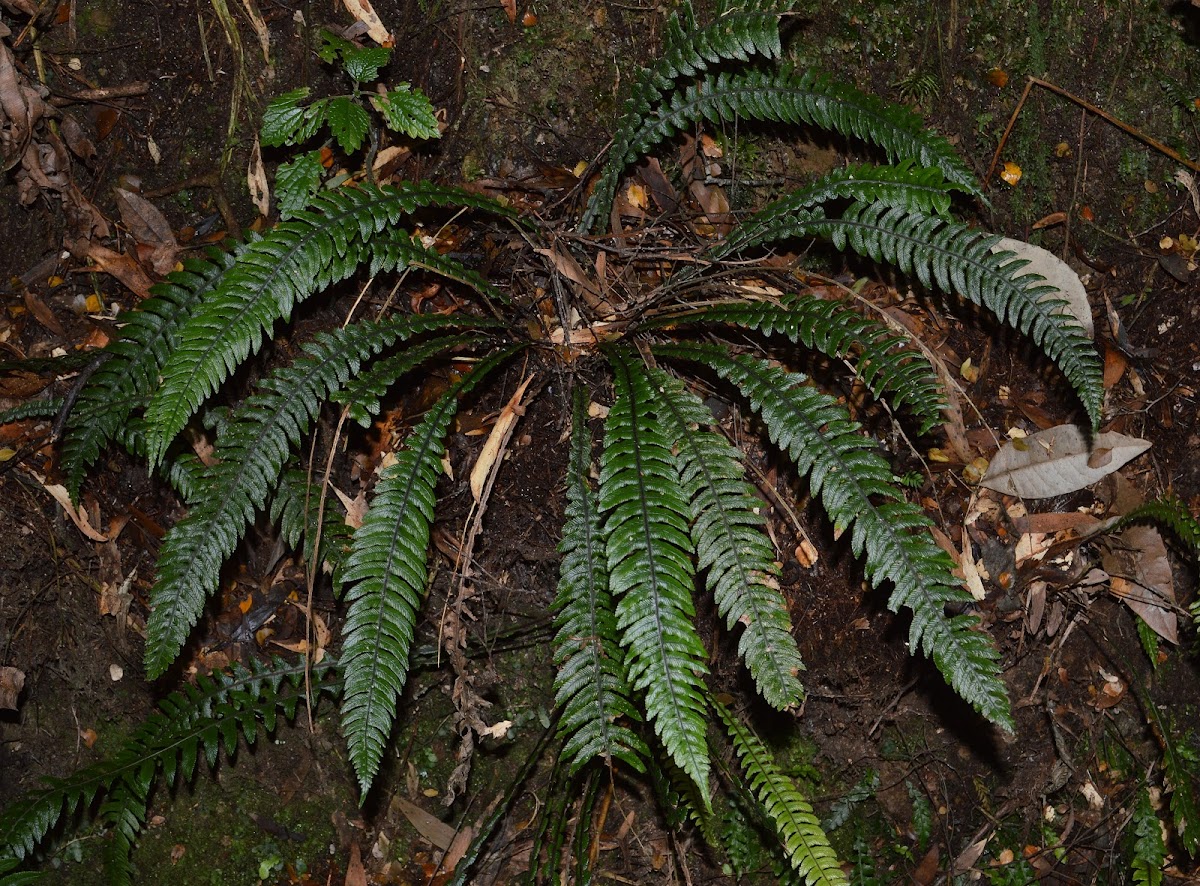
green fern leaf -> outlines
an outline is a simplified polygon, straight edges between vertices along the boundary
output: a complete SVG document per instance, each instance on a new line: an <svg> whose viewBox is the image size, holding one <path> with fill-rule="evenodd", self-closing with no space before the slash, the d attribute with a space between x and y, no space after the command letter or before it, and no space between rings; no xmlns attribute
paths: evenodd
<svg viewBox="0 0 1200 886"><path fill-rule="evenodd" d="M590 198L580 226L583 231L591 230L598 219L605 217L609 211L621 173L630 164L639 159L649 146L643 143L641 122L653 113L663 95L673 89L678 78L695 76L717 65L731 61L748 61L753 54L767 58L779 58L782 52L778 24L780 11L777 3L766 9L732 9L703 28L698 26L690 3L685 3L667 22L663 55L637 75L630 95L625 101L620 124L603 170Z"/></svg>
<svg viewBox="0 0 1200 886"><path fill-rule="evenodd" d="M928 654L953 689L987 718L1012 732L1013 726L996 650L986 635L973 630L978 620L965 615L947 617L944 608L969 602L971 598L952 575L953 564L927 533L930 522L917 508L907 502L893 482L890 467L837 401L805 384L805 376L789 373L750 356L732 357L721 347L698 345L660 345L654 351L660 356L703 362L739 388L761 416L773 441L790 455L800 474L808 476L813 493L819 496L837 532L851 531L851 551L864 558L864 574L875 587L889 580L894 586L887 605L895 612L904 607L911 609L910 646Z"/></svg>
<svg viewBox="0 0 1200 886"><path fill-rule="evenodd" d="M237 253L224 253L214 248L208 251L207 260L187 259L182 270L173 273L152 288L153 297L142 303L138 310L124 315L125 323L118 338L104 349L105 361L85 384L67 421L62 447L61 465L72 500L77 501L80 487L89 467L99 458L101 452L126 424L132 411L149 396L157 382L160 369L177 342L177 332L206 292L215 285L235 260Z"/></svg>
<svg viewBox="0 0 1200 886"><path fill-rule="evenodd" d="M810 804L790 779L781 772L765 745L722 704L714 700L713 704L728 733L752 788L774 826L793 867L810 886L844 884L848 881Z"/></svg>
<svg viewBox="0 0 1200 886"><path fill-rule="evenodd" d="M450 270L454 279L473 280L478 278L447 257L440 256L397 228L401 218L424 206L453 204L512 214L493 201L455 189L426 184L408 184L395 187L361 186L318 195L313 206L273 229L266 237L250 245L224 277L219 287L200 304L179 333L178 345L162 369L163 381L147 409L148 455L152 466L159 464L169 444L203 402L251 354L257 351L277 320L289 318L297 302L349 275L370 257L373 272L402 265L427 268L439 274Z"/></svg>
<svg viewBox="0 0 1200 886"><path fill-rule="evenodd" d="M332 495L327 496L323 514L318 514L321 496L321 482L319 476L310 477L306 470L294 469L284 471L271 499L270 518L279 525L281 538L292 550L301 550L305 561L311 563L314 559L313 547L319 517L321 521L320 550L315 560L337 571L348 552L351 529L346 522L344 513Z"/></svg>
<svg viewBox="0 0 1200 886"><path fill-rule="evenodd" d="M197 682L167 696L111 759L89 766L66 779L46 779L47 787L23 796L0 812L0 857L26 858L61 818L89 805L96 797L122 785L143 797L159 772L169 786L180 776L190 779L200 750L215 763L223 719L230 719L249 741L259 722L273 726L278 709L293 717L304 683L305 663L291 664L277 658L268 663L255 662L197 678ZM328 680L330 662L315 667L314 690L319 693L336 691L337 683ZM283 694L278 690L286 684L290 688Z"/></svg>
<svg viewBox="0 0 1200 886"><path fill-rule="evenodd" d="M803 228L806 211L826 203L843 200L852 200L862 203L877 203L898 209L930 215L949 216L952 188L940 168L917 166L909 159L895 166L858 165L832 171L812 184L771 203L742 223L709 252L714 260L793 235L786 232Z"/></svg>
<svg viewBox="0 0 1200 886"><path fill-rule="evenodd" d="M1091 341L1071 316L1060 313L1061 300L1049 297L1058 291L1037 275L1021 273L1028 262L1016 259L1011 252L991 253L991 248L999 239L939 217L878 205L853 203L840 218L816 218L805 225L812 231L829 236L839 249L850 248L877 261L890 262L906 273L915 273L923 285L956 293L992 311L1001 321L1031 338L1060 368L1084 404L1094 428L1099 426L1103 396L1102 367Z"/></svg>
<svg viewBox="0 0 1200 886"><path fill-rule="evenodd" d="M709 763L705 738L704 682L706 652L693 624L694 569L689 528L689 503L682 491L670 444L653 412L654 396L642 362L625 348L614 348L606 352L615 375L616 399L607 420L600 476L600 508L606 515L602 530L607 539L607 565L611 592L618 601L617 616L630 684L645 695L645 709L670 758L695 784L707 804Z"/></svg>
<svg viewBox="0 0 1200 886"><path fill-rule="evenodd" d="M331 132L345 154L352 154L360 148L370 126L370 119L363 107L350 96L337 96L328 100L327 119Z"/></svg>
<svg viewBox="0 0 1200 886"><path fill-rule="evenodd" d="M793 637L785 600L779 591L774 551L764 532L765 521L758 512L761 502L744 478L738 452L720 436L702 428L715 422L710 411L678 381L659 369L650 373L657 390L657 414L676 443L682 487L691 492L692 535L701 571L707 569L706 582L730 631L742 626L739 650L762 696L778 710L800 703L804 694L798 676L804 665Z"/></svg>
<svg viewBox="0 0 1200 886"><path fill-rule="evenodd" d="M287 220L310 204L320 185L324 171L318 150L300 153L290 161L280 163L276 170L275 187L277 204L282 219Z"/></svg>
<svg viewBox="0 0 1200 886"><path fill-rule="evenodd" d="M566 739L562 752L572 775L598 755L607 760L622 760L639 772L647 771L641 759L650 754L645 742L626 726L620 724L619 719L642 720L630 699L631 691L625 680L624 655L618 641L617 621L608 587L604 539L600 532L600 518L594 494L588 485L588 470L592 456L592 435L587 426L587 390L577 388L572 419L570 461L566 470L566 519L563 524L562 561L559 565L558 592L554 598L554 662L559 670L554 682L554 700L562 712L558 730Z"/></svg>
<svg viewBox="0 0 1200 886"><path fill-rule="evenodd" d="M0 411L0 425L31 419L48 418L54 418L59 414L65 402L63 398L48 398L31 400L13 407Z"/></svg>
<svg viewBox="0 0 1200 886"><path fill-rule="evenodd" d="M1133 812L1133 856L1131 863L1134 883L1149 886L1160 886L1163 880L1163 868L1166 858L1166 847L1164 843L1161 823L1152 805L1148 788L1139 785L1137 798Z"/></svg>
<svg viewBox="0 0 1200 886"><path fill-rule="evenodd" d="M292 449L297 446L325 400L355 372L364 360L399 340L456 323L456 319L436 316L402 316L379 322L364 322L319 335L304 346L305 356L274 371L261 382L258 392L237 410L219 440L215 464L205 470L201 491L188 515L166 534L157 560L157 580L150 593L152 611L147 623L145 666L152 679L162 674L173 662L201 612L207 597L218 588L220 570L269 496ZM409 349L414 360L432 357L449 345L445 340L436 339Z"/></svg>
<svg viewBox="0 0 1200 886"><path fill-rule="evenodd" d="M812 71L800 72L789 69L766 71L754 69L741 72L711 75L672 95L669 103L655 108L651 103L628 106L614 151L597 185L581 227L590 230L601 213L608 210L622 169L663 142L703 119L717 123L738 118L808 125L849 136L881 148L894 165L908 160L920 167L939 169L948 184L973 196L983 196L974 174L945 139L931 132L917 115L904 106L888 103Z"/></svg>
<svg viewBox="0 0 1200 886"><path fill-rule="evenodd" d="M324 119L323 104L305 107L301 104L310 93L310 88L302 87L283 94L270 101L265 109L260 134L261 144L268 147L300 144L315 135Z"/></svg>
<svg viewBox="0 0 1200 886"><path fill-rule="evenodd" d="M823 299L808 293L782 295L777 303L734 301L717 303L683 313L665 314L644 323L647 328L697 322L729 323L768 334L781 334L834 358L851 360L857 376L878 399L888 392L894 408L909 408L918 420L920 432L925 434L940 421L944 400L937 372L923 354L908 347L905 337L886 326L858 314L837 300Z"/></svg>
<svg viewBox="0 0 1200 886"><path fill-rule="evenodd" d="M605 548L596 501L587 481L591 459L591 434L587 426L587 392L581 387L576 390L570 460L568 465L566 514L561 545L560 578L554 606L556 613L555 623L554 658L558 670L555 682L556 703L562 712L558 731L567 739L561 754L573 774L598 755L608 761L620 759L639 772L645 771L642 759L650 754L641 738L618 721L624 718L638 722L641 718L630 700L612 598L609 592Z"/></svg>
<svg viewBox="0 0 1200 886"><path fill-rule="evenodd" d="M413 431L397 461L381 475L367 517L354 535L350 554L335 581L340 585L352 585L345 593L349 608L343 630L344 643L345 693L342 705L342 723L352 763L365 796L377 772L391 728L398 699L406 680L416 615L425 596L427 551L435 501L434 487L440 472L444 438L455 411L457 399L515 350L510 348L484 359L442 396Z"/></svg>

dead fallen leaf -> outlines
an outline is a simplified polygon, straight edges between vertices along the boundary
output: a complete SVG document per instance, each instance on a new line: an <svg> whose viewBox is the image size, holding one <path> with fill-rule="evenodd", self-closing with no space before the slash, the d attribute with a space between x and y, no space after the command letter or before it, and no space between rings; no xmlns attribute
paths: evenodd
<svg viewBox="0 0 1200 886"><path fill-rule="evenodd" d="M456 830L436 817L410 801L396 794L392 800L390 805L403 814L408 821L420 835L432 845L444 851L448 849L454 841ZM438 792L434 791L434 797Z"/></svg>
<svg viewBox="0 0 1200 886"><path fill-rule="evenodd" d="M82 249L83 254L92 261L98 270L114 277L140 299L150 298L150 290L154 283L138 263L132 257L116 252L92 240L85 243L75 242L76 248Z"/></svg>
<svg viewBox="0 0 1200 886"><path fill-rule="evenodd" d="M253 142L247 170L247 182L251 199L261 216L270 216L270 187L263 164L259 139L256 135Z"/></svg>
<svg viewBox="0 0 1200 886"><path fill-rule="evenodd" d="M368 36L377 43L384 46L392 46L392 37L390 31L386 28L368 0L343 0L344 6L355 18L366 26Z"/></svg>
<svg viewBox="0 0 1200 886"><path fill-rule="evenodd" d="M1158 635L1169 642L1178 645L1178 620L1175 610L1176 600L1171 567L1166 548L1160 533L1153 526L1135 525L1125 530L1120 537L1121 549L1115 549L1105 557L1105 567L1112 576L1109 586L1112 593L1121 599Z"/></svg>
<svg viewBox="0 0 1200 886"><path fill-rule="evenodd" d="M1045 284L1054 287L1058 291L1042 297L1065 300L1066 304L1060 308L1060 312L1068 314L1075 319L1089 337L1094 339L1094 326L1090 304L1084 287L1079 277L1065 262L1046 250L1023 241L1002 237L992 248L992 253L1013 252L1016 260L1029 262L1016 273L1022 275L1035 274L1045 278Z"/></svg>
<svg viewBox="0 0 1200 886"><path fill-rule="evenodd" d="M492 428L476 462L470 474L470 488L475 501L480 502L485 484L497 460L507 443L518 418L524 414L524 407L520 402L533 378L531 374L520 385L503 409Z"/></svg>
<svg viewBox="0 0 1200 886"><path fill-rule="evenodd" d="M1091 449L1082 430L1074 425L1060 425L1039 432L1021 440L1007 442L993 458L981 485L1000 492L1024 498L1045 498L1064 494L1085 488L1112 473L1150 447L1148 441L1113 432L1096 434ZM1088 463L1096 450L1109 450L1106 464L1094 466Z"/></svg>
<svg viewBox="0 0 1200 886"><path fill-rule="evenodd" d="M66 514L81 532L88 538L94 541L103 542L108 540L107 536L94 528L85 510L75 507L70 500L70 496L65 487L59 484L48 484L45 478L33 471L29 471L30 475L62 506Z"/></svg>
<svg viewBox="0 0 1200 886"><path fill-rule="evenodd" d="M361 853L357 841L351 843L349 859L347 865L347 870L343 886L368 886L368 878L361 857Z"/></svg>
<svg viewBox="0 0 1200 886"><path fill-rule="evenodd" d="M0 670L0 709L11 710L18 710L18 702L19 696L24 686L25 678L24 672L16 668L4 665Z"/></svg>

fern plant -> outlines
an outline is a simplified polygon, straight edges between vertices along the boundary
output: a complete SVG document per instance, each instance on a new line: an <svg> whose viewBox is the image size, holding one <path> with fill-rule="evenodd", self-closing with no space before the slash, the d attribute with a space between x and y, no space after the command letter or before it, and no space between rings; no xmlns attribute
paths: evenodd
<svg viewBox="0 0 1200 886"><path fill-rule="evenodd" d="M667 24L663 56L639 75L578 226L594 232L608 217L625 168L682 130L731 117L814 126L855 139L887 162L838 170L754 213L658 289L616 306L596 297L561 307L558 329L538 328L537 294L506 292L404 228L411 216L448 205L505 220L512 211L476 194L428 183L347 187L323 193L264 236L176 272L134 316L81 396L66 429L62 461L73 495L106 444L122 443L168 474L189 503L189 513L164 538L152 595L144 665L150 678L164 676L178 659L237 544L260 513L269 512L289 544L334 566L334 583L343 595L341 723L363 794L371 790L388 743L428 582L427 551L446 439L459 399L517 355L560 373L602 372L612 386L589 393L578 383L573 407L554 642L563 766L584 778L599 765L659 773L706 831L714 748L731 747L794 872L808 883L845 882L812 809L735 711L713 701L695 601L709 594L763 700L779 710L800 705L803 665L779 581L779 566L742 459L688 379L722 379L803 478L892 610L910 613L909 642L986 721L1013 729L996 647L963 606L971 600L881 451L840 400L786 363L796 345L846 361L868 389L927 433L937 424L943 401L938 373L903 335L847 304L799 286L775 296L737 283L758 251L782 241L811 237L897 268L927 286L977 302L1039 346L1075 388L1094 428L1100 421L1100 366L1088 340L1044 283L1009 253L992 253L996 238L953 219L952 200L980 195L968 166L912 113L811 72L780 66L779 3L721 4L712 23L701 26L686 2ZM182 430L201 419L227 380L282 329L302 302L362 268L375 275L409 268L438 276L475 295L477 307L437 316L394 312L316 336L219 421L214 460L203 466L179 444ZM396 382L450 357L467 367L412 429L396 460L379 476L366 520L352 534L313 507L295 459L327 406L369 425ZM281 142L315 131L319 115L288 94L267 122ZM116 839L132 839L139 817L116 811L143 803L143 780L113 796ZM26 827L5 838L3 851L21 857L46 830ZM588 402L608 400L595 471Z"/></svg>

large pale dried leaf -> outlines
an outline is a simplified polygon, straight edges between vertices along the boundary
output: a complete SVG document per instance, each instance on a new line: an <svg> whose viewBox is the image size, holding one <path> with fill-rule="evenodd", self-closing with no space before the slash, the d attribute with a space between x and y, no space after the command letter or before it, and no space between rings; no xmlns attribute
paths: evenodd
<svg viewBox="0 0 1200 886"><path fill-rule="evenodd" d="M410 801L400 796L396 796L392 801L392 805L405 816L417 832L430 843L444 851L450 847L455 837L455 829Z"/></svg>
<svg viewBox="0 0 1200 886"><path fill-rule="evenodd" d="M19 696L24 686L25 678L25 673L15 667L5 666L0 668L0 709L11 710L17 710Z"/></svg>
<svg viewBox="0 0 1200 886"><path fill-rule="evenodd" d="M1109 589L1119 597L1158 635L1169 642L1178 644L1178 622L1175 610L1175 595L1172 572L1165 544L1158 530L1151 526L1134 525L1124 531L1118 539L1123 549L1117 556L1127 577L1113 575ZM1106 565L1111 573L1117 567L1106 558Z"/></svg>
<svg viewBox="0 0 1200 886"><path fill-rule="evenodd" d="M1061 310L1074 317L1089 337L1094 337L1094 326L1091 309L1084 286L1078 276L1065 262L1046 250L1023 241L1002 237L992 248L992 252L1009 251L1015 253L1016 258L1030 262L1021 270L1021 274L1037 274L1045 278L1047 285L1053 286L1059 291L1045 297L1062 299L1067 303Z"/></svg>
<svg viewBox="0 0 1200 886"><path fill-rule="evenodd" d="M65 487L59 484L48 483L46 479L35 472L29 471L35 480L58 502L68 517L85 536L94 541L103 542L108 540L108 536L94 528L86 510L74 506Z"/></svg>
<svg viewBox="0 0 1200 886"><path fill-rule="evenodd" d="M517 420L525 412L521 400L533 378L532 374L524 380L505 406L490 432L478 459L472 469L470 476L470 488L475 501L480 502L487 480L504 448L507 444Z"/></svg>
<svg viewBox="0 0 1200 886"><path fill-rule="evenodd" d="M1026 498L1041 498L1057 496L1085 488L1117 470L1150 447L1148 441L1113 432L1106 432L1096 435L1093 446L1089 450L1087 437L1077 425L1060 425L1005 444L993 459L980 485L1000 492Z"/></svg>
<svg viewBox="0 0 1200 886"><path fill-rule="evenodd" d="M390 31L386 28L368 0L343 0L343 4L352 15L366 26L367 34L377 43L390 46L392 40Z"/></svg>

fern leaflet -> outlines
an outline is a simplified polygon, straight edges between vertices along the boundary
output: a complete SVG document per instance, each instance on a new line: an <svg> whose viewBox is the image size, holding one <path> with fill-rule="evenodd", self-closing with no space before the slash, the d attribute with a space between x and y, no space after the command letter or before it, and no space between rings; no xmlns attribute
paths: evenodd
<svg viewBox="0 0 1200 886"><path fill-rule="evenodd" d="M765 745L724 705L714 700L713 704L730 737L750 784L778 833L791 864L810 886L844 884L848 882L810 804L788 777L781 772Z"/></svg>
<svg viewBox="0 0 1200 886"><path fill-rule="evenodd" d="M616 400L608 416L600 475L600 508L606 514L603 531L607 538L607 563L611 593L617 600L617 620L631 684L645 695L645 708L669 756L695 784L707 805L709 763L705 738L704 674L706 653L694 626L692 542L689 533L689 503L682 491L669 441L655 419L653 393L642 362L626 348L614 348L606 351L615 376Z"/></svg>
<svg viewBox="0 0 1200 886"><path fill-rule="evenodd" d="M352 540L352 547L335 582L351 586L346 592L348 610L343 630L344 642L342 660L345 671L345 691L341 712L350 758L365 795L376 775L393 721L396 705L405 683L417 611L425 595L427 552L445 437L459 398L516 349L511 347L484 359L442 396L414 430L395 463L381 474L368 514Z"/></svg>
<svg viewBox="0 0 1200 886"><path fill-rule="evenodd" d="M623 718L638 722L641 718L631 701L606 569L605 552L596 500L587 480L591 456L591 434L587 426L586 393L582 387L576 389L567 484L567 501L561 548L560 578L554 606L556 610L554 656L558 671L555 682L556 703L562 711L559 730L567 740L560 754L573 774L598 755L609 761L618 758L639 772L645 771L642 759L650 753L639 735L617 721Z"/></svg>
<svg viewBox="0 0 1200 886"><path fill-rule="evenodd" d="M800 474L808 476L813 493L819 495L838 532L851 531L851 550L864 558L865 575L875 587L889 580L894 585L888 604L894 612L905 606L913 611L909 645L928 654L956 692L987 718L1010 731L1013 727L1004 685L999 674L998 653L986 635L973 630L977 620L965 615L946 617L945 606L971 600L952 574L953 564L927 533L930 521L897 490L888 465L872 441L858 433L858 426L834 399L805 384L806 379L749 356L730 357L722 348L700 345L660 345L653 350L657 355L703 362L739 388L762 418L773 441L790 455Z"/></svg>
<svg viewBox="0 0 1200 886"><path fill-rule="evenodd" d="M778 710L800 703L804 691L797 676L804 667L793 635L785 601L779 591L774 551L765 534L765 522L758 511L761 501L743 478L743 469L736 450L717 434L703 428L714 421L711 413L697 397L661 369L650 374L657 388L658 416L678 446L677 460L683 488L691 492L692 535L700 570L707 570L706 582L730 631L743 626L738 649L763 697Z"/></svg>

